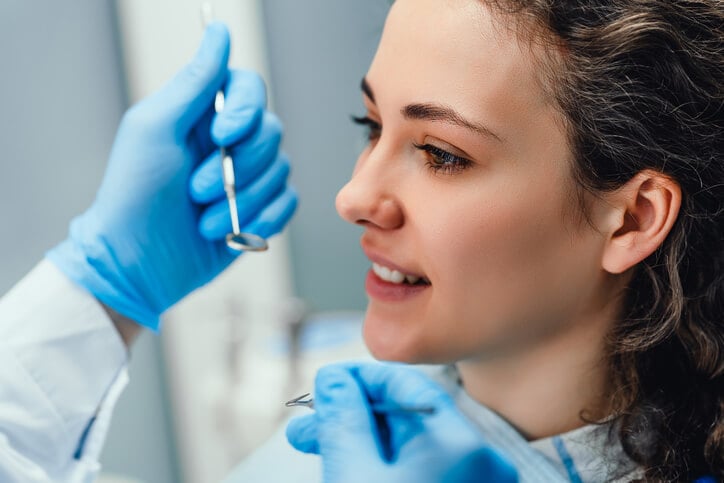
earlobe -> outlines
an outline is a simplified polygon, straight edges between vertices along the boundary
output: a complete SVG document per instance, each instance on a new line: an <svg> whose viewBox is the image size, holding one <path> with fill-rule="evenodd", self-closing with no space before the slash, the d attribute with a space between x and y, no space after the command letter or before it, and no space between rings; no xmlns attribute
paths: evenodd
<svg viewBox="0 0 724 483"><path fill-rule="evenodd" d="M646 170L637 174L620 189L613 193L608 201L612 206L611 223L607 231L610 235L605 247L602 261L603 269L610 273L617 274L623 273L652 254L663 243L677 219L681 204L681 190L678 183L662 173L651 170Z"/></svg>

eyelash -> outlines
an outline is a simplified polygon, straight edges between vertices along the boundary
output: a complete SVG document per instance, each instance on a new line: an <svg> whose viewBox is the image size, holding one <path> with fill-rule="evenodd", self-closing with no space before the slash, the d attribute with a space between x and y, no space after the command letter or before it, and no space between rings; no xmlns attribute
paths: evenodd
<svg viewBox="0 0 724 483"><path fill-rule="evenodd" d="M425 152L428 156L427 166L436 173L453 174L464 170L472 164L470 160L453 154L438 147L430 144L421 144L413 143L414 147L419 150ZM366 136L368 142L373 142L379 139L381 135L382 128L381 124L366 116L352 116L352 121L356 124L365 127L367 131Z"/></svg>
<svg viewBox="0 0 724 483"><path fill-rule="evenodd" d="M362 126L366 129L366 139L370 142L376 141L380 137L382 128L381 124L366 116L352 116L352 121L356 124Z"/></svg>
<svg viewBox="0 0 724 483"><path fill-rule="evenodd" d="M427 165L431 170L444 174L454 174L462 171L469 167L472 163L470 160L450 153L436 146L429 144L416 144L415 142L414 147L426 153L430 159L428 160Z"/></svg>

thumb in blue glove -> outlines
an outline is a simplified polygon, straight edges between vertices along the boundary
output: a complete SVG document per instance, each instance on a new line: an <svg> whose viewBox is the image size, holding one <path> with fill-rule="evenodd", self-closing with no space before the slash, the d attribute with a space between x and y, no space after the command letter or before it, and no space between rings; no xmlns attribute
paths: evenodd
<svg viewBox="0 0 724 483"><path fill-rule="evenodd" d="M396 364L331 365L320 370L317 376L315 391L315 414L292 420L287 429L287 436L291 444L300 451L322 455L324 483L350 483L375 481L381 483L407 481L419 483L461 482L474 481L517 482L517 472L503 457L487 445L481 436L456 408L451 398L435 383L414 369ZM374 414L371 403L384 403L399 406L432 406L437 409L434 415L407 413Z"/></svg>
<svg viewBox="0 0 724 483"><path fill-rule="evenodd" d="M124 117L116 137L103 182L91 207L72 222L68 238L48 253L48 257L67 275L112 309L151 329L158 329L160 314L189 293L212 279L232 262L237 255L226 247L222 237L230 230L229 209L222 204L221 171L216 146L222 145L244 164L237 174L237 198L242 229L267 237L281 230L293 213L296 205L296 194L287 184L290 163L279 151L281 125L274 115L265 112L266 94L263 82L256 74L246 71L229 71L227 66L230 44L228 31L223 24L213 23L207 29L195 58L158 92L130 109ZM215 93L223 87L226 94L226 108L217 115L213 108Z"/></svg>

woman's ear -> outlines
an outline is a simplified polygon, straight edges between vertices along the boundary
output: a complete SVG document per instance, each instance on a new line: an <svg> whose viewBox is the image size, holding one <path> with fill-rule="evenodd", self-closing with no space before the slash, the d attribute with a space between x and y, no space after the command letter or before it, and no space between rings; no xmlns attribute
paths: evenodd
<svg viewBox="0 0 724 483"><path fill-rule="evenodd" d="M648 257L662 244L676 221L681 203L681 188L676 182L664 174L651 170L644 170L636 175L618 190L606 196L607 202L612 208L606 232L610 234L603 251L602 268L610 273L617 274L622 273Z"/></svg>

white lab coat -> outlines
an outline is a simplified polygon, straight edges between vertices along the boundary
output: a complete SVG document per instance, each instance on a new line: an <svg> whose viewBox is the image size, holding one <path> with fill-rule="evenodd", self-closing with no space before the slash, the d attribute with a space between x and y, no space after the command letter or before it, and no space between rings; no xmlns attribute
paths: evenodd
<svg viewBox="0 0 724 483"><path fill-rule="evenodd" d="M102 308L92 296L71 282L51 262L43 261L0 300L0 481L4 483L57 482L85 483L95 480L100 468L98 461L115 402L127 383L127 351L115 328Z"/></svg>

